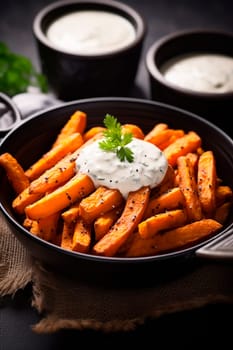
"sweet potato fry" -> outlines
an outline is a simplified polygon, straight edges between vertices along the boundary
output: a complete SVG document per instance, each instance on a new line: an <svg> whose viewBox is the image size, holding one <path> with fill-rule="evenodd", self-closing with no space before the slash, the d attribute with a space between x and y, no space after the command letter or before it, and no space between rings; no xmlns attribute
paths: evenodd
<svg viewBox="0 0 233 350"><path fill-rule="evenodd" d="M180 129L169 129L173 131L169 137L165 140L163 142L159 143L158 147L162 150L163 150L171 144L176 140L181 137L183 137L185 133L184 130ZM166 131L165 129L164 133Z"/></svg>
<svg viewBox="0 0 233 350"><path fill-rule="evenodd" d="M16 213L21 215L25 214L25 208L29 205L37 201L43 197L43 194L41 193L30 193L29 188L28 186L25 190L24 190L13 200L12 205L13 208Z"/></svg>
<svg viewBox="0 0 233 350"><path fill-rule="evenodd" d="M122 195L119 190L115 189L110 189L104 186L100 186L93 192L87 197L82 199L79 206L79 212L81 217L88 223L93 222L98 216L102 215L110 210L119 206L123 203L124 199Z"/></svg>
<svg viewBox="0 0 233 350"><path fill-rule="evenodd" d="M0 164L4 169L6 173L6 175L12 187L16 194L19 194L29 186L29 181L27 177L24 172L23 168L22 167L14 156L7 152L0 155Z"/></svg>
<svg viewBox="0 0 233 350"><path fill-rule="evenodd" d="M47 241L53 243L56 239L57 229L58 225L58 221L60 217L60 212L57 212L53 214L46 217L47 218L42 218L37 221L38 225L37 226L38 232L38 236ZM35 233L35 232L36 231L32 232Z"/></svg>
<svg viewBox="0 0 233 350"><path fill-rule="evenodd" d="M142 218L147 205L149 200L150 191L150 187L143 187L138 190L129 193L125 206L121 216L106 234L94 245L93 249L93 253L99 255L110 256L114 256L130 235L134 232Z"/></svg>
<svg viewBox="0 0 233 350"><path fill-rule="evenodd" d="M156 124L147 134L146 133L144 139L145 141L153 143L153 141L160 133L168 128L168 125L165 123L160 123Z"/></svg>
<svg viewBox="0 0 233 350"><path fill-rule="evenodd" d="M47 170L41 175L36 179L31 182L29 188L30 194L37 193L45 194L46 192L50 192L62 185L74 176L76 172L76 166L75 161L77 157L77 150L70 155L70 154L62 159L51 168Z"/></svg>
<svg viewBox="0 0 233 350"><path fill-rule="evenodd" d="M122 206L115 208L98 217L94 222L94 226L95 240L96 242L102 238L109 230L111 227L120 216L122 212L123 208L123 206Z"/></svg>
<svg viewBox="0 0 233 350"><path fill-rule="evenodd" d="M182 130L177 130L168 128L164 130L162 130L153 135L153 138L149 141L159 148L162 149L166 148L166 142L168 146L170 144L171 144L173 139L173 143L177 138L184 136L184 131Z"/></svg>
<svg viewBox="0 0 233 350"><path fill-rule="evenodd" d="M177 209L175 210L167 211L163 213L160 213L140 222L138 225L138 231L142 238L146 239L152 237L156 234L161 231L170 229L182 226L187 223L187 215L185 211L181 209Z"/></svg>
<svg viewBox="0 0 233 350"><path fill-rule="evenodd" d="M215 211L216 207L216 164L213 152L211 151L205 151L200 155L198 163L197 183L198 187L198 194L202 209L206 217L212 217Z"/></svg>
<svg viewBox="0 0 233 350"><path fill-rule="evenodd" d="M75 203L61 214L63 220L68 223L76 222L77 218L79 215L79 203L80 203L79 201Z"/></svg>
<svg viewBox="0 0 233 350"><path fill-rule="evenodd" d="M97 134L101 134L102 136L103 131L107 130L106 129L105 127L100 126L97 126L93 127L88 130L83 134L83 138L84 142L88 141L89 140L93 137L97 135Z"/></svg>
<svg viewBox="0 0 233 350"><path fill-rule="evenodd" d="M214 214L214 219L223 225L226 221L229 215L232 205L232 203L228 201L222 204L218 207L216 209L215 216Z"/></svg>
<svg viewBox="0 0 233 350"><path fill-rule="evenodd" d="M160 254L171 251L188 247L201 241L207 238L216 233L222 228L222 224L212 219L202 219L202 220L187 224L181 227L160 233L156 235L151 238L145 239L142 238L139 233L135 233L127 252L125 254L126 257L146 256Z"/></svg>
<svg viewBox="0 0 233 350"><path fill-rule="evenodd" d="M177 163L177 159L181 156L183 156L190 152L194 152L198 149L197 148L201 146L202 141L200 137L197 133L193 131L189 131L189 132L182 137L181 137L176 140L166 148L163 150L164 154L168 161L171 166L175 167Z"/></svg>
<svg viewBox="0 0 233 350"><path fill-rule="evenodd" d="M72 250L72 244L73 240L74 228L75 223L73 222L69 223L65 221L64 220L62 230L60 246L65 249L70 250Z"/></svg>
<svg viewBox="0 0 233 350"><path fill-rule="evenodd" d="M133 137L140 139L142 139L143 140L145 136L143 131L142 130L138 125L134 124L123 124L122 127L122 132L125 133L132 133Z"/></svg>
<svg viewBox="0 0 233 350"><path fill-rule="evenodd" d="M222 204L227 201L231 202L233 199L233 194L232 190L229 186L223 185L219 185L218 187L217 185L215 196L216 194L216 206L220 206Z"/></svg>
<svg viewBox="0 0 233 350"><path fill-rule="evenodd" d="M170 189L174 187L175 173L173 167L168 164L167 172L166 173L161 183L151 191L151 196L155 196L157 197L162 194L166 192Z"/></svg>
<svg viewBox="0 0 233 350"><path fill-rule="evenodd" d="M201 220L203 216L200 202L198 197L197 190L197 186L195 176L195 172L192 164L189 158L184 156L180 156L177 160L178 171L179 181L179 186L184 196L185 200L185 206L188 216L189 220L192 221Z"/></svg>
<svg viewBox="0 0 233 350"><path fill-rule="evenodd" d="M185 202L185 199L183 194L180 188L179 187L175 187L171 189L170 189L164 193L163 193L159 196L154 198L150 198L148 205L143 218L144 220L156 214L163 212L167 210L178 209L184 206Z"/></svg>
<svg viewBox="0 0 233 350"><path fill-rule="evenodd" d="M74 228L74 232L72 242L72 250L75 251L83 253L87 253L89 251L91 242L91 225L86 223L81 217L79 217L76 222Z"/></svg>
<svg viewBox="0 0 233 350"><path fill-rule="evenodd" d="M25 174L28 178L31 181L37 178L48 169L55 165L55 164L68 154L73 152L80 147L83 143L83 139L80 133L75 133L73 134L68 136L60 142L57 146L52 148L33 164L30 168L25 171Z"/></svg>
<svg viewBox="0 0 233 350"><path fill-rule="evenodd" d="M46 217L66 208L76 201L86 196L92 192L95 188L93 183L90 177L84 174L77 174L65 184L52 192L46 195L39 200L30 205L25 208L25 212L28 217L37 220Z"/></svg>
<svg viewBox="0 0 233 350"><path fill-rule="evenodd" d="M61 141L67 138L67 136L71 135L74 133L80 133L81 135L83 134L86 127L87 121L87 114L82 111L76 110L71 116L61 130L52 146L53 147L57 146Z"/></svg>

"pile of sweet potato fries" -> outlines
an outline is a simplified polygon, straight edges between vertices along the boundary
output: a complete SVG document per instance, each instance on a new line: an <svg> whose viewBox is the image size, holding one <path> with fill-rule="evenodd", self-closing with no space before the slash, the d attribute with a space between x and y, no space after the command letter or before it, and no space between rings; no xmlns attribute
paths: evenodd
<svg viewBox="0 0 233 350"><path fill-rule="evenodd" d="M59 133L48 151L29 168L25 170L11 153L0 154L0 165L5 171L9 181L16 194L12 206L23 226L33 234L47 241L66 249L77 252L106 256L127 257L134 257L161 254L191 246L217 233L222 228L228 217L232 204L232 189L217 176L216 160L212 150L203 150L202 145L202 138L194 131L186 132L180 129L173 129L164 123L158 123L146 135L139 126L132 124L122 124L122 130L133 134L133 136L154 144L163 151L169 165L167 172L161 184L152 190L148 185L128 194L128 198L124 199L118 189L110 189L103 186L96 188L88 175L77 173L75 162L81 149L90 143L102 137L104 126L98 126L88 129L86 112L77 110L68 120Z"/></svg>

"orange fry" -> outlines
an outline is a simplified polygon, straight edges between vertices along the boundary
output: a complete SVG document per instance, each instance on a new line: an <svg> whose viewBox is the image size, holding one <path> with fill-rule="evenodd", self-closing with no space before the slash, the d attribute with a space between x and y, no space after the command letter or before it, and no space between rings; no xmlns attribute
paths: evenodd
<svg viewBox="0 0 233 350"><path fill-rule="evenodd" d="M168 128L168 125L165 123L160 123L156 124L147 134L146 133L144 139L145 141L153 143L153 140L156 139L157 135L161 134L160 133Z"/></svg>
<svg viewBox="0 0 233 350"><path fill-rule="evenodd" d="M56 139L52 147L54 147L58 145L62 140L66 139L66 137L73 134L74 133L78 133L83 134L86 127L87 121L87 114L82 111L77 110L77 111L73 113L61 130Z"/></svg>
<svg viewBox="0 0 233 350"><path fill-rule="evenodd" d="M187 216L184 210L180 209L176 209L176 210L167 211L163 213L160 213L149 218L139 223L138 227L138 231L142 238L146 239L151 237L158 233L159 231L171 229L177 227L184 225L187 221Z"/></svg>
<svg viewBox="0 0 233 350"><path fill-rule="evenodd" d="M90 177L84 174L78 174L75 176L65 184L52 192L46 195L39 200L30 205L25 208L25 213L29 218L37 220L48 216L54 213L64 209L69 206L76 201L86 196L94 190L94 185Z"/></svg>
<svg viewBox="0 0 233 350"><path fill-rule="evenodd" d="M197 148L201 146L202 141L200 137L196 132L192 131L190 131L182 137L179 138L163 150L164 154L168 161L170 165L175 166L176 166L177 160L180 156L183 156L190 152L194 152L198 149Z"/></svg>
<svg viewBox="0 0 233 350"><path fill-rule="evenodd" d="M91 242L91 225L86 223L81 217L79 217L76 222L74 228L74 232L72 242L72 250L75 251L83 253L87 253L89 251Z"/></svg>
<svg viewBox="0 0 233 350"><path fill-rule="evenodd" d="M120 207L115 208L98 217L94 222L95 241L97 241L101 239L109 230L111 227L119 217L120 216L123 209L121 205Z"/></svg>
<svg viewBox="0 0 233 350"><path fill-rule="evenodd" d="M29 181L23 170L22 166L18 163L17 159L10 154L10 153L7 152L0 155L0 166L2 166L6 172L6 175L12 187L17 194L21 193L26 188L29 186Z"/></svg>
<svg viewBox="0 0 233 350"><path fill-rule="evenodd" d="M95 244L93 248L93 252L98 255L111 256L115 255L119 249L134 231L141 220L149 200L150 191L149 187L143 187L138 190L133 192L130 192L127 199L125 207L121 216L106 234Z"/></svg>
<svg viewBox="0 0 233 350"><path fill-rule="evenodd" d="M166 210L177 209L183 206L185 202L184 196L182 192L179 187L175 187L163 193L159 196L154 198L150 198L147 208L144 215L144 219L146 219L156 214L166 211Z"/></svg>
<svg viewBox="0 0 233 350"><path fill-rule="evenodd" d="M198 197L197 190L197 186L196 182L194 169L192 164L189 158L184 156L180 156L177 161L179 181L179 186L184 196L185 200L185 205L189 219L190 221L194 221L202 219L203 216L202 213L201 205Z"/></svg>
<svg viewBox="0 0 233 350"><path fill-rule="evenodd" d="M57 146L51 149L46 153L28 169L25 172L25 174L29 179L31 181L37 178L45 171L53 166L64 157L68 154L73 152L80 147L83 143L83 139L80 133L74 133L74 134L66 136L66 138L60 142Z"/></svg>
<svg viewBox="0 0 233 350"><path fill-rule="evenodd" d="M211 217L214 213L216 208L216 183L217 179L216 172L216 167L214 155L212 151L205 151L200 155L198 163L198 171L197 178L198 192L199 198L203 211L207 217Z"/></svg>
<svg viewBox="0 0 233 350"><path fill-rule="evenodd" d="M143 239L138 232L134 236L128 249L124 256L131 257L154 255L158 254L188 247L205 239L218 232L222 227L222 225L216 221L212 219L204 219L167 231L163 232L152 237L147 239Z"/></svg>
<svg viewBox="0 0 233 350"><path fill-rule="evenodd" d="M81 200L79 207L79 211L80 215L86 222L90 223L94 221L97 217L122 204L124 200L122 195L119 190L115 189L110 189L104 186L100 186L93 192L85 198Z"/></svg>

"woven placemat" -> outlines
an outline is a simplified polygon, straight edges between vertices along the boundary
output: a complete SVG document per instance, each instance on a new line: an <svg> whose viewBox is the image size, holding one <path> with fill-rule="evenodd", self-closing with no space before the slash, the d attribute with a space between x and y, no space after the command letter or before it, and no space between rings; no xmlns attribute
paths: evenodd
<svg viewBox="0 0 233 350"><path fill-rule="evenodd" d="M194 309L212 303L233 303L233 264L224 264L206 261L202 263L198 263L184 273L177 274L176 278L166 278L159 280L155 279L154 283L147 284L129 285L101 283L89 283L78 278L78 272L75 278L47 269L38 262L31 258L25 249L10 231L1 213L0 218L0 295L14 295L19 289L23 289L28 283L32 283L33 289L31 304L38 312L41 317L39 322L32 326L33 331L39 333L53 333L63 329L93 329L108 332L125 331L132 330L149 318L156 318L162 315L179 311Z"/></svg>

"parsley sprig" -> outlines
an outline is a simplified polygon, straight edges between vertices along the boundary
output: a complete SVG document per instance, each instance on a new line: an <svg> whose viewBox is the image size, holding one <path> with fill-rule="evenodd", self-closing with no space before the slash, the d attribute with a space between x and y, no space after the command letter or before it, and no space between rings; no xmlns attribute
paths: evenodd
<svg viewBox="0 0 233 350"><path fill-rule="evenodd" d="M48 86L46 78L43 74L37 73L37 72L29 58L12 52L4 42L0 42L0 91L1 91L7 94L11 97L19 93L26 92L29 86L34 86L39 88L43 92L47 92Z"/></svg>
<svg viewBox="0 0 233 350"><path fill-rule="evenodd" d="M120 161L124 161L126 160L131 163L134 159L133 151L128 147L125 146L131 142L133 137L132 133L123 133L122 131L122 127L121 125L115 117L107 113L104 119L104 124L106 128L104 132L104 140L99 142L99 147L103 150L109 152L114 152L120 160Z"/></svg>

